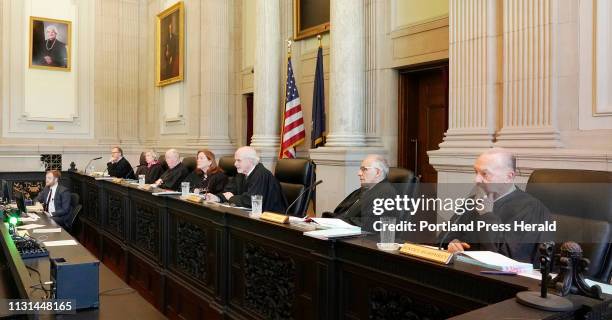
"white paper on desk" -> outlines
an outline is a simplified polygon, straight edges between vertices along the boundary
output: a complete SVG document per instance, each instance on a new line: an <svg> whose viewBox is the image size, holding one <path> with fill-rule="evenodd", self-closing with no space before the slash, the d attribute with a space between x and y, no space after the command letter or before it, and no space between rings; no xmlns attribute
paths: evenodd
<svg viewBox="0 0 612 320"><path fill-rule="evenodd" d="M163 191L159 192L155 192L151 194L155 196L173 195L180 195L181 193L182 192L172 191Z"/></svg>
<svg viewBox="0 0 612 320"><path fill-rule="evenodd" d="M539 269L534 269L528 272L521 272L517 274L520 276L526 277L537 280L541 280L542 276L542 275ZM555 273L549 273L549 275L553 278L557 276L557 274Z"/></svg>
<svg viewBox="0 0 612 320"><path fill-rule="evenodd" d="M42 212L44 210L42 204L38 203L37 204L30 206L26 206L26 210L28 213L33 212Z"/></svg>
<svg viewBox="0 0 612 320"><path fill-rule="evenodd" d="M38 220L38 219L30 217L23 217L19 218L19 221L24 222L34 222Z"/></svg>
<svg viewBox="0 0 612 320"><path fill-rule="evenodd" d="M602 290L603 293L607 294L612 295L612 285L599 282L588 279L585 279L586 284L590 286L597 285L599 285Z"/></svg>
<svg viewBox="0 0 612 320"><path fill-rule="evenodd" d="M349 229L345 229L339 228L341 229L327 229L312 231L308 231L303 233L304 235L324 240L328 240L333 238L353 236L360 235L362 230L359 228L357 229L353 228Z"/></svg>
<svg viewBox="0 0 612 320"><path fill-rule="evenodd" d="M334 218L312 218L313 221L321 227L327 229L346 229L361 230L361 228L357 226L352 225L340 219Z"/></svg>
<svg viewBox="0 0 612 320"><path fill-rule="evenodd" d="M107 177L95 177L95 180L101 180L110 181L114 179L115 179L115 177L111 177L105 176Z"/></svg>
<svg viewBox="0 0 612 320"><path fill-rule="evenodd" d="M45 225L37 224L28 224L26 225L18 226L17 229L28 230L43 227L45 227Z"/></svg>
<svg viewBox="0 0 612 320"><path fill-rule="evenodd" d="M66 240L48 241L42 243L47 247L60 246L76 245L79 243L74 240L70 239L72 240Z"/></svg>
<svg viewBox="0 0 612 320"><path fill-rule="evenodd" d="M514 260L507 257L498 253L489 251L465 251L461 254L475 260L476 260L476 264L489 268L504 271L513 271L518 273L525 272L530 272L534 269L531 263L525 263ZM471 262L463 258L459 254L458 259L465 262L469 263Z"/></svg>
<svg viewBox="0 0 612 320"><path fill-rule="evenodd" d="M41 228L39 229L35 229L34 228L33 233L57 233L61 232L61 228Z"/></svg>

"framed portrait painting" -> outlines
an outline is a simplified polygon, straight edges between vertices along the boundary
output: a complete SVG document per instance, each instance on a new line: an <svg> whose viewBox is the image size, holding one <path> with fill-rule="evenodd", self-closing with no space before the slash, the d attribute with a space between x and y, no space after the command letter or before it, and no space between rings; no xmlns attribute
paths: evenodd
<svg viewBox="0 0 612 320"><path fill-rule="evenodd" d="M156 86L163 86L183 80L184 44L184 9L183 2L179 2L163 11L157 15L156 34Z"/></svg>
<svg viewBox="0 0 612 320"><path fill-rule="evenodd" d="M30 17L29 61L29 67L50 70L67 71L71 71L71 21L60 20L40 17Z"/></svg>
<svg viewBox="0 0 612 320"><path fill-rule="evenodd" d="M294 0L294 40L299 40L314 36L326 32L330 31L330 0Z"/></svg>

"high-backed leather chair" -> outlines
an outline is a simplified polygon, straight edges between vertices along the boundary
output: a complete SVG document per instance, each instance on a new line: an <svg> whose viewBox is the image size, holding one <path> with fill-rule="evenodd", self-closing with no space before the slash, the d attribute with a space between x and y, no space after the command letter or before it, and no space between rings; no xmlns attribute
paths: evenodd
<svg viewBox="0 0 612 320"><path fill-rule="evenodd" d="M158 161L161 165L164 171L168 170L168 166L166 161L165 160L165 156L166 155L162 154L158 157Z"/></svg>
<svg viewBox="0 0 612 320"><path fill-rule="evenodd" d="M189 172L193 172L197 166L197 161L195 157L193 156L189 156L191 157L187 157L183 158L182 162L184 166L188 169Z"/></svg>
<svg viewBox="0 0 612 320"><path fill-rule="evenodd" d="M414 196L416 189L415 178L414 173L410 170L404 168L398 167L390 167L387 177L388 181L393 184L397 191L402 195Z"/></svg>
<svg viewBox="0 0 612 320"><path fill-rule="evenodd" d="M612 275L612 216L612 172L600 171L552 169L538 169L531 174L526 187L527 192L540 200L550 210L553 217L557 222L557 230L554 235L558 242L572 240L578 242L582 247L584 256L591 261L587 275L597 280L608 283Z"/></svg>
<svg viewBox="0 0 612 320"><path fill-rule="evenodd" d="M237 170L235 166L234 165L234 161L235 161L233 156L224 156L219 158L218 163L219 166L230 179L236 176L237 172Z"/></svg>
<svg viewBox="0 0 612 320"><path fill-rule="evenodd" d="M302 192L314 182L314 164L311 160L305 159L279 159L275 168L275 176L281 184L281 188L289 204L293 203ZM304 216L308 208L309 203L312 194L312 190L308 190L290 209L289 214L300 217Z"/></svg>

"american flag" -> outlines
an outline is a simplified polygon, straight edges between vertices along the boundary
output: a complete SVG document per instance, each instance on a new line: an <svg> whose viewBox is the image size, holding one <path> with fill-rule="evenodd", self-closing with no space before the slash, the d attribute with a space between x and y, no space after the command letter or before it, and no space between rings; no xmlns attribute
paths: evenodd
<svg viewBox="0 0 612 320"><path fill-rule="evenodd" d="M291 59L289 56L288 61L285 107L281 138L282 138L279 158L295 158L296 155L294 147L304 141L305 137L305 130L301 104L298 91L296 85L292 67Z"/></svg>

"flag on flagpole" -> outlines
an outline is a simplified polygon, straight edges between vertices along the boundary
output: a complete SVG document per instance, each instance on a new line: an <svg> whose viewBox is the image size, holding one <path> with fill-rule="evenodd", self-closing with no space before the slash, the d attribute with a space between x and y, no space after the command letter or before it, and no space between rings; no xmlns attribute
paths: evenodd
<svg viewBox="0 0 612 320"><path fill-rule="evenodd" d="M323 60L323 56L321 43L319 39L319 46L317 56L313 97L312 114L311 148L316 148L325 144L325 108L324 85Z"/></svg>
<svg viewBox="0 0 612 320"><path fill-rule="evenodd" d="M305 129L301 104L292 68L291 58L289 55L288 62L285 106L281 137L281 145L279 158L296 158L295 146L303 142L305 138Z"/></svg>

